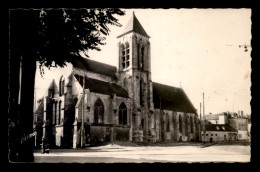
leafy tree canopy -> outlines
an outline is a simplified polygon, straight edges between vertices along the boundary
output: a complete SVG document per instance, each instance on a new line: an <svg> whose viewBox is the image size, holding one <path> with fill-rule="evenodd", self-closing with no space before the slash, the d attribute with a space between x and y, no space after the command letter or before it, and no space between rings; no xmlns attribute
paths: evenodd
<svg viewBox="0 0 260 172"><path fill-rule="evenodd" d="M49 68L53 66L58 66L63 67L74 55L78 56L81 51L88 57L86 53L89 49L101 51L99 45L104 45L105 38L110 32L108 25L122 26L114 16L115 15L124 15L125 13L119 9L108 8L106 9L44 9L10 10L10 22L11 40L13 47L10 49L16 51L16 55L23 55L27 54L27 58L32 58L31 60L39 61L42 75L44 65Z"/></svg>

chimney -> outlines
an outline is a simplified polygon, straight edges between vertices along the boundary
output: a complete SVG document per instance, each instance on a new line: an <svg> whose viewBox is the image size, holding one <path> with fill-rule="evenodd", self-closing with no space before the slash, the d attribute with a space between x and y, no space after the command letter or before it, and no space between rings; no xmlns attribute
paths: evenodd
<svg viewBox="0 0 260 172"><path fill-rule="evenodd" d="M240 111L238 111L238 117L240 117Z"/></svg>
<svg viewBox="0 0 260 172"><path fill-rule="evenodd" d="M241 111L241 115L243 118L243 111Z"/></svg>

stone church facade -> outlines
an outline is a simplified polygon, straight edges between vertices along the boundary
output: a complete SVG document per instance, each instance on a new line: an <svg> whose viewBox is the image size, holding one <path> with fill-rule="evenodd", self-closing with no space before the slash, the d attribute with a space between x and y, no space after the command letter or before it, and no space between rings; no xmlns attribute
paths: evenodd
<svg viewBox="0 0 260 172"><path fill-rule="evenodd" d="M86 144L96 144L104 142L121 141L152 142L160 142L199 141L200 122L196 110L182 88L174 87L152 82L151 77L151 46L149 41L149 37L134 14L131 18L121 34L117 37L118 41L118 56L119 60L118 69L116 67L81 57L76 58L71 62L72 68L67 76L60 76L58 80L53 80L45 94L42 98L38 100L38 105L35 115L35 129L37 132L37 138L36 143L39 145L43 136L47 139L48 143L53 147L64 147L77 148L81 143ZM80 129L84 125L84 130Z"/></svg>

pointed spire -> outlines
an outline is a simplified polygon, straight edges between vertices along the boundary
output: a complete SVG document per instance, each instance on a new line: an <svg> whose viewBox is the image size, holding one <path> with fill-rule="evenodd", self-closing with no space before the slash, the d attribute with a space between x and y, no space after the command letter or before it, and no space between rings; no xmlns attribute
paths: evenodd
<svg viewBox="0 0 260 172"><path fill-rule="evenodd" d="M116 38L118 38L128 33L133 32L140 34L146 37L150 38L150 37L146 32L136 17L134 12L133 10L133 14L128 22L124 28L122 33Z"/></svg>

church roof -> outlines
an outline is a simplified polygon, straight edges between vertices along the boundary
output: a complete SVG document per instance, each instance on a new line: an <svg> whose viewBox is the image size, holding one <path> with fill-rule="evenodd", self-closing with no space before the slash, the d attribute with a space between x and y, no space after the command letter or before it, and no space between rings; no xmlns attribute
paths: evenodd
<svg viewBox="0 0 260 172"><path fill-rule="evenodd" d="M133 14L128 22L124 28L122 32L117 38L118 38L128 33L133 32L140 34L149 38L150 38L149 36L144 29L136 17L133 11Z"/></svg>
<svg viewBox="0 0 260 172"><path fill-rule="evenodd" d="M108 76L115 79L117 78L116 74L117 68L114 66L109 65L104 63L99 62L85 58L77 56L71 60L72 65L75 67L79 68L84 69L91 72L101 74L107 76Z"/></svg>
<svg viewBox="0 0 260 172"><path fill-rule="evenodd" d="M228 124L207 124L206 126L205 124L206 131L229 131L236 132L237 130L230 125Z"/></svg>
<svg viewBox="0 0 260 172"><path fill-rule="evenodd" d="M192 113L196 113L196 111L194 107L187 96L183 90L183 89L166 85L161 84L153 82L153 95L154 107L155 109L159 109L161 106L161 109L168 110L170 110L178 112Z"/></svg>
<svg viewBox="0 0 260 172"><path fill-rule="evenodd" d="M89 89L91 93L92 92L103 94L110 95L116 94L116 96L122 97L129 98L127 91L120 86L116 84L112 83L106 82L103 81L90 78L85 77L85 89ZM78 82L82 85L80 86L83 86L83 84L82 82ZM77 76L76 78L78 79Z"/></svg>

